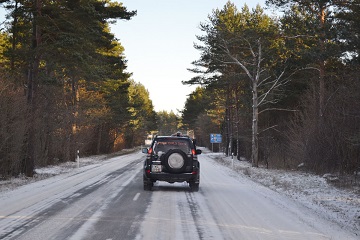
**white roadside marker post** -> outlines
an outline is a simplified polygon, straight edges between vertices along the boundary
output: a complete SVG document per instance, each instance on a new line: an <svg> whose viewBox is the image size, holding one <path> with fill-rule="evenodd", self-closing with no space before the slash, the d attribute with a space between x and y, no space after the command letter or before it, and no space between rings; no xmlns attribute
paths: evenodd
<svg viewBox="0 0 360 240"><path fill-rule="evenodd" d="M79 150L77 150L77 168L81 167L80 166L80 161L79 154Z"/></svg>
<svg viewBox="0 0 360 240"><path fill-rule="evenodd" d="M234 158L234 153L232 153L232 170L234 167L234 159L233 156Z"/></svg>

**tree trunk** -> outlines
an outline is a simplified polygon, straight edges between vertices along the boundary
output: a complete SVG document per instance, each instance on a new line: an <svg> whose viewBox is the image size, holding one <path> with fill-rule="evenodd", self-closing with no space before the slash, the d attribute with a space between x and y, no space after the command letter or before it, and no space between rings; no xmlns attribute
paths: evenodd
<svg viewBox="0 0 360 240"><path fill-rule="evenodd" d="M18 15L17 17L18 9L18 1L16 1L15 4L14 9L14 13L12 27L12 51L15 52L16 48L17 35L18 21ZM15 54L11 54L11 64L10 62L11 70L14 71L15 69Z"/></svg>
<svg viewBox="0 0 360 240"><path fill-rule="evenodd" d="M233 152L233 121L232 116L231 105L229 108L229 155L232 156Z"/></svg>
<svg viewBox="0 0 360 240"><path fill-rule="evenodd" d="M29 65L28 77L27 88L27 102L29 110L29 120L27 130L27 137L28 135L27 144L27 149L25 159L24 172L27 177L32 177L34 173L36 153L36 108L37 102L36 97L36 93L38 82L38 74L40 59L39 53L37 53L37 49L41 42L41 37L40 28L37 23L38 18L41 14L41 0L35 0L33 3L33 8L32 37L33 38L32 42L31 51L33 51L33 57Z"/></svg>
<svg viewBox="0 0 360 240"><path fill-rule="evenodd" d="M319 64L319 117L322 118L324 114L324 110L325 102L324 103L325 95L325 66L324 57L320 55ZM320 7L320 22L321 30L319 42L320 48L320 52L323 53L325 52L325 43L326 39L325 24L326 13L325 12L326 7L325 5Z"/></svg>
<svg viewBox="0 0 360 240"><path fill-rule="evenodd" d="M101 152L102 135L103 126L102 124L99 124L98 129L97 145L96 155L97 154L98 156Z"/></svg>
<svg viewBox="0 0 360 240"><path fill-rule="evenodd" d="M238 95L237 97L238 92L235 89L235 118L236 124L235 122L236 132L236 155L238 160L240 160L240 142L239 137L240 139L239 126L239 119L238 102Z"/></svg>
<svg viewBox="0 0 360 240"><path fill-rule="evenodd" d="M79 95L79 91L75 77L73 77L71 82L72 92L72 105L71 124L71 133L69 138L70 144L70 151L69 155L70 157L69 161L76 161L76 153L78 149L77 139L77 135L78 123L77 125L78 117L78 104L80 96Z"/></svg>
<svg viewBox="0 0 360 240"><path fill-rule="evenodd" d="M253 109L252 120L252 166L254 167L258 167L258 101L257 82L255 81L253 81L252 94L252 100L253 104L252 109Z"/></svg>
<svg viewBox="0 0 360 240"><path fill-rule="evenodd" d="M227 85L226 100L226 105L225 122L225 130L226 138L225 151L227 156L229 156L231 155L230 144L231 146L230 131L230 127L231 123L229 122L231 121L230 116L230 89L229 85Z"/></svg>

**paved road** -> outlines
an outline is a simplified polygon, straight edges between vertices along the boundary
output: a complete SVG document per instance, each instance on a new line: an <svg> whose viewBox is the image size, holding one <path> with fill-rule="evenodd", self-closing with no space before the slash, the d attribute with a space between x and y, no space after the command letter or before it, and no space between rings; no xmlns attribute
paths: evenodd
<svg viewBox="0 0 360 240"><path fill-rule="evenodd" d="M143 191L141 170L144 157L140 152L111 159L105 162L24 186L14 191L0 194L0 239L58 240L71 239L75 240L86 239L108 240L127 239L252 239L356 239L333 224L325 221L297 203L247 179L218 164L206 154L199 156L202 168L201 175L200 192L192 193L186 183L156 183L152 192Z"/></svg>

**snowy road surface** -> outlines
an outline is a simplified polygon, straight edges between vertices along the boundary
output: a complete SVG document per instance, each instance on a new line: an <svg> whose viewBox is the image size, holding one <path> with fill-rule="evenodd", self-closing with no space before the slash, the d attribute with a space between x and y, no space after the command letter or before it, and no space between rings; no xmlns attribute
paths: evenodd
<svg viewBox="0 0 360 240"><path fill-rule="evenodd" d="M277 239L357 239L355 236L333 223L326 221L303 206L286 197L250 180L244 176L218 164L206 154L198 156L201 163L201 180L199 192L191 192L186 183L169 184L162 182L156 184L151 192L143 192L142 179L142 163L145 156L141 152L109 159L100 164L83 167L71 172L26 185L0 194L0 239L27 239L31 240L68 239L78 240L83 239L115 240L120 239L212 239L216 240L221 239Z"/></svg>

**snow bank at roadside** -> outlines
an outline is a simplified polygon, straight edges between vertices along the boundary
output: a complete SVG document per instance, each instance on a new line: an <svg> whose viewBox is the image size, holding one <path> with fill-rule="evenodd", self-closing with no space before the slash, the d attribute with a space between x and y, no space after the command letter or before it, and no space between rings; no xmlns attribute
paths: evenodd
<svg viewBox="0 0 360 240"><path fill-rule="evenodd" d="M10 191L20 186L34 182L38 181L54 176L70 172L75 171L79 168L83 168L90 165L100 164L110 158L128 153L132 153L138 149L124 149L121 151L113 154L105 155L99 155L87 157L83 157L79 158L79 166L77 162L67 162L56 165L49 166L35 169L35 173L34 177L30 178L22 175L5 180L0 180L0 193L6 191Z"/></svg>
<svg viewBox="0 0 360 240"><path fill-rule="evenodd" d="M248 161L240 161L235 158L227 157L221 153L206 153L220 164L224 165L235 172L245 175L254 181L259 183L277 192L285 194L295 200L299 202L308 208L313 210L320 216L337 223L343 228L360 236L360 193L359 189L343 188L338 188L328 182L325 178L308 173L297 171L290 171L259 168L253 168Z"/></svg>

